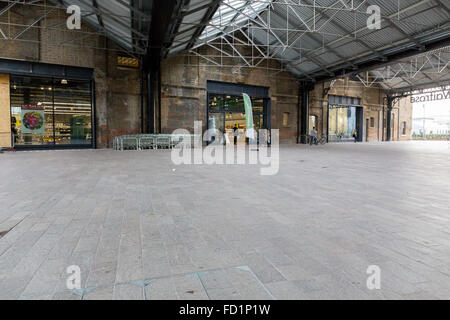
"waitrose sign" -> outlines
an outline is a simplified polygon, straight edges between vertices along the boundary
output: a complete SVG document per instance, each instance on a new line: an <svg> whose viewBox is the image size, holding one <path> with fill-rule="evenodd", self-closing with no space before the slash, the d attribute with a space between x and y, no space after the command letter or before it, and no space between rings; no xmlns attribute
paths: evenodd
<svg viewBox="0 0 450 320"><path fill-rule="evenodd" d="M411 103L438 101L443 100L450 99L450 90L445 90L445 91L426 94L414 96L411 97Z"/></svg>

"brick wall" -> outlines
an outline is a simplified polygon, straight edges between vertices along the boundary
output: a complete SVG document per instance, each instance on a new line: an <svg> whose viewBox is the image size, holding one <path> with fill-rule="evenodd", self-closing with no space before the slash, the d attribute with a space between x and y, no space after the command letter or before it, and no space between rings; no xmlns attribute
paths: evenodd
<svg viewBox="0 0 450 320"><path fill-rule="evenodd" d="M413 104L411 103L410 98L404 98L399 101L398 110L399 116L398 114L399 120L399 131L398 140L403 141L407 140L411 140L412 136L412 132L413 118L412 116L413 112ZM405 132L403 134L402 127L402 123L404 122L406 126L405 128Z"/></svg>
<svg viewBox="0 0 450 320"><path fill-rule="evenodd" d="M59 10L49 15L15 41L0 40L0 57L73 66L89 67L95 69L97 143L100 148L111 147L114 136L127 133L137 133L141 131L140 76L137 69L120 69L116 63L119 48L104 37L95 34L93 30L83 23L83 31L92 32L90 36L83 36L65 29L66 12ZM161 131L167 133L179 128L193 129L194 120L202 120L206 129L206 85L208 80L213 80L269 87L272 101L271 116L272 129L280 129L280 138L282 143L295 143L297 139L298 99L298 85L292 75L287 72L274 73L267 70L281 68L277 60L267 60L261 64L261 68L249 69L237 67L240 61L232 58L226 59L223 63L234 67L212 67L207 65L207 61L199 57L191 56L179 56L162 61L162 90ZM340 78L328 94L358 97L362 99L365 108L364 119L375 118L375 126L368 129L369 141L381 141L384 135L383 122L385 115L383 107L383 92L378 88L366 88L360 83ZM326 132L328 96L323 97L323 91L330 83L317 84L310 96L310 115L316 115L319 121L318 132ZM409 139L412 123L411 106L400 104L394 111L397 121L394 121L394 139L399 140ZM9 19L13 24L26 25L31 23L44 14L40 9L33 10L17 5L10 13L0 16L0 22L5 22ZM6 30L8 36L16 35L24 28L17 26ZM407 135L400 135L402 121L407 121ZM49 30L41 27L60 24L58 30ZM288 125L284 127L283 118L284 113L289 113ZM199 50L204 54L210 53L211 48L204 47Z"/></svg>
<svg viewBox="0 0 450 320"><path fill-rule="evenodd" d="M170 132L181 127L193 131L194 121L203 121L204 129L206 129L207 113L207 81L210 80L268 87L271 99L271 119L272 129L280 129L280 142L285 143L297 143L298 96L298 86L293 76L287 72L281 72L274 76L274 71L268 72L267 68L281 68L276 60L270 60L263 64L261 69L253 69L209 66L203 58L191 56L178 56L165 60L162 65L162 132ZM289 126L283 126L283 113L289 113ZM239 61L231 59L224 61L224 65L238 65ZM208 48L201 48L201 53L208 54Z"/></svg>
<svg viewBox="0 0 450 320"><path fill-rule="evenodd" d="M364 109L363 121L364 131L364 141L372 142L377 141L383 141L386 136L386 128L384 128L386 116L386 109L384 100L385 94L382 88L376 86L368 88L361 83L356 81L351 81L347 78L337 80L331 90L324 96L324 90L330 87L330 82L317 84L310 95L310 116L316 116L318 120L318 132L326 134L327 130L328 104L328 96L333 95L361 98ZM393 112L394 116L392 137L394 141L403 140L410 140L411 136L412 122L412 106L408 98L404 98L394 106ZM407 131L405 135L401 134L401 122L406 122ZM372 124L372 117L373 119L373 127ZM369 125L367 128L367 121Z"/></svg>
<svg viewBox="0 0 450 320"><path fill-rule="evenodd" d="M50 14L38 24L23 34L18 40L12 41L0 40L0 57L4 58L73 66L87 67L95 69L97 140L99 148L111 147L114 136L124 133L137 133L141 131L140 82L140 74L138 69L120 69L116 63L120 48L104 37L98 35L83 22L82 31L92 33L88 36L64 28L67 16L63 10L56 10ZM16 5L8 14L0 15L0 22L6 23L8 19L15 25L26 25L34 22L36 18L44 15L43 9L36 7L32 10L27 6ZM25 28L17 26L4 30L11 38ZM58 25L57 30L50 30L43 27Z"/></svg>

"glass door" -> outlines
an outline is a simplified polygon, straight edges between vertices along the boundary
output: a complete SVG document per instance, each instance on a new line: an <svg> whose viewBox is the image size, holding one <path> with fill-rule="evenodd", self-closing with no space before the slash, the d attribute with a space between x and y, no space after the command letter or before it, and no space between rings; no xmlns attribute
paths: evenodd
<svg viewBox="0 0 450 320"><path fill-rule="evenodd" d="M237 144L246 143L245 131L246 129L246 121L244 101L242 96L208 93L208 129L214 129L219 130L227 135L229 141L233 142L236 135L237 137ZM268 104L271 99L257 98L251 97L253 110L254 124L254 128L258 134L260 129L267 129L270 125L268 113Z"/></svg>
<svg viewBox="0 0 450 320"><path fill-rule="evenodd" d="M55 131L55 141L56 145L92 145L92 124L91 109L92 111L90 82L76 81L72 80L67 82L55 81L54 90L54 109Z"/></svg>
<svg viewBox="0 0 450 320"><path fill-rule="evenodd" d="M225 123L226 131L229 139L232 143L237 145L246 143L245 133L246 129L246 118L245 113L227 113ZM234 141L235 139L236 137L236 141Z"/></svg>

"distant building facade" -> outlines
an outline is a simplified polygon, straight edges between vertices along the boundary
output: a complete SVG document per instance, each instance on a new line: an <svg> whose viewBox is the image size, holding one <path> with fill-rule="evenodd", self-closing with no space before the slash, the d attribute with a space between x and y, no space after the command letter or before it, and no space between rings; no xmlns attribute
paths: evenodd
<svg viewBox="0 0 450 320"><path fill-rule="evenodd" d="M27 36L30 40L42 39L34 42L0 41L0 148L11 145L11 133L15 130L15 143L18 147L31 148L111 148L115 136L146 132L146 123L150 120L145 108L147 96L138 63L127 63L127 59L117 46L103 36L93 34L87 41L92 44L90 48L57 46L45 43L45 39L65 41L77 41L76 36L66 32L59 33L42 28L29 29ZM176 129L183 128L193 131L194 121L202 121L204 131L212 126L225 132L236 125L244 130L242 92L248 92L253 102L256 129L280 129L280 143L297 143L316 126L318 133L326 135L330 142L343 142L351 140L352 132L357 131L361 142L386 141L387 109L385 103L385 93L381 87L366 88L362 83L345 78L337 80L330 89L330 83L317 83L309 93L306 114L302 114L300 104L302 88L293 75L286 71L269 72L283 67L275 60L268 60L263 68L242 68L231 57L227 64L234 67L210 66L204 58L180 55L163 61L161 68L161 90L154 118L156 132L169 133ZM396 104L392 112L392 141L410 140L412 129L412 105L409 99L403 99ZM12 8L10 18L14 23L23 24L35 18L32 11L16 14ZM46 17L47 23L65 23L64 17L55 13ZM200 48L207 55L208 47ZM101 46L112 50L94 49ZM87 32L91 29L83 25ZM308 120L300 119L306 115Z"/></svg>

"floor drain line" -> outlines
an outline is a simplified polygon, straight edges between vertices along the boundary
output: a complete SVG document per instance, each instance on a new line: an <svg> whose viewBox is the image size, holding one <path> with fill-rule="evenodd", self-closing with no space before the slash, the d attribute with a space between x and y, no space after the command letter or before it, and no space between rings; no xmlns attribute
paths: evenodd
<svg viewBox="0 0 450 320"><path fill-rule="evenodd" d="M4 231L0 231L0 239L10 232L20 224L24 219L23 219L18 222L18 223L8 230Z"/></svg>

